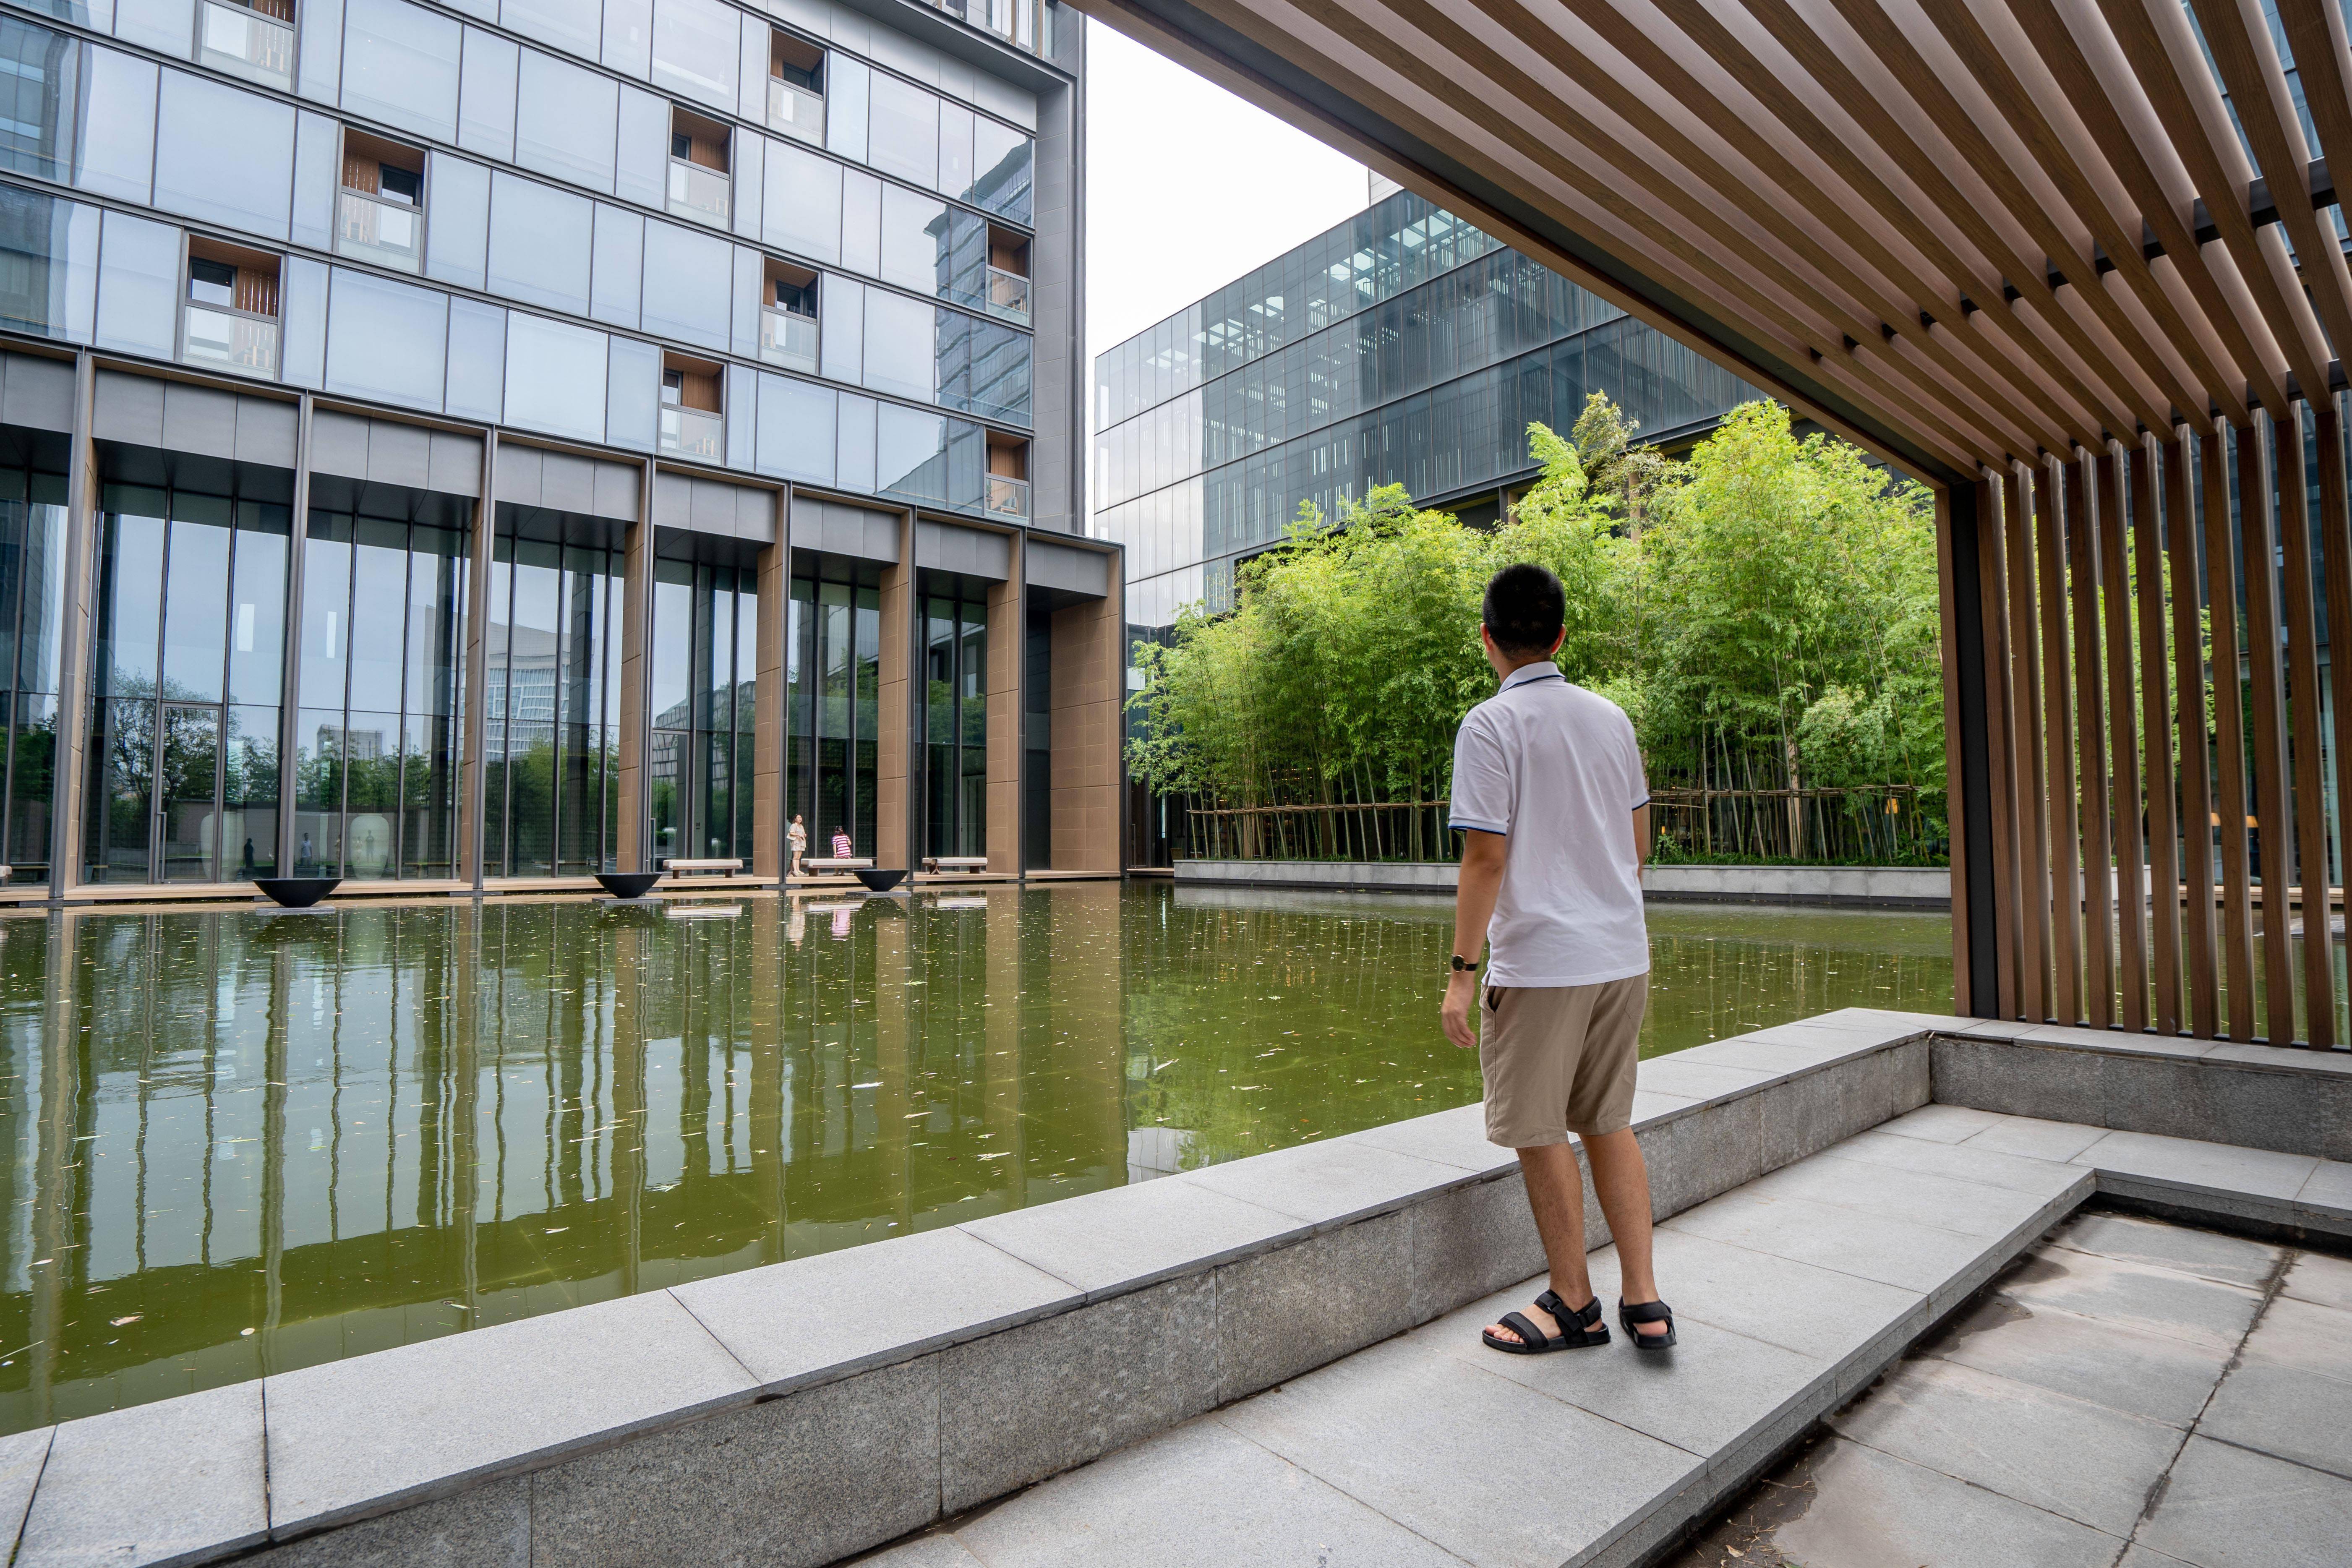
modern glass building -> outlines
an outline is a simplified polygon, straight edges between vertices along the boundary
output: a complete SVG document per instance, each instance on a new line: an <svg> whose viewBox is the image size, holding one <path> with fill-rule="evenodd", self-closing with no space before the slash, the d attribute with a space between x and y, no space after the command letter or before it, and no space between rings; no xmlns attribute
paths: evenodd
<svg viewBox="0 0 2352 1568"><path fill-rule="evenodd" d="M1755 391L1690 351L1427 201L1373 176L1375 200L1366 212L1283 255L1097 358L1095 384L1095 535L1127 547L1130 635L1144 637L1165 629L1184 604L1230 604L1234 564L1277 542L1307 500L1328 512L1380 485L1402 484L1417 500L1475 523L1496 519L1539 470L1528 458L1526 426L1538 421L1566 434L1593 391L1605 392L1639 423L1644 440L1686 445Z"/></svg>
<svg viewBox="0 0 2352 1568"><path fill-rule="evenodd" d="M1083 30L1051 0L53 0L0 10L0 831L16 897L220 890L276 872L446 891L709 858L775 878L794 815L819 855L837 826L884 865L936 854L985 856L992 870L1117 870L1119 551L1084 536L1080 331Z"/></svg>

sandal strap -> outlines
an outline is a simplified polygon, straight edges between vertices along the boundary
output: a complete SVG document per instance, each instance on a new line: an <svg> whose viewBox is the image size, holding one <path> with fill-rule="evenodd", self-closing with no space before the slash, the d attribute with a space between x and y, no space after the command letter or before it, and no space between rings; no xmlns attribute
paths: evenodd
<svg viewBox="0 0 2352 1568"><path fill-rule="evenodd" d="M1511 1330L1518 1336L1521 1343L1530 1347L1539 1347L1550 1342L1550 1337L1540 1332L1523 1313L1514 1310L1504 1315L1499 1321L1501 1326Z"/></svg>
<svg viewBox="0 0 2352 1568"><path fill-rule="evenodd" d="M1601 1321L1604 1310L1596 1296L1581 1309L1570 1309L1554 1290L1547 1289L1536 1299L1536 1305L1554 1317L1566 1331L1571 1324L1587 1331Z"/></svg>
<svg viewBox="0 0 2352 1568"><path fill-rule="evenodd" d="M1621 1312L1628 1321L1643 1323L1651 1322L1673 1322L1673 1315L1670 1308L1661 1300L1628 1305L1621 1300Z"/></svg>

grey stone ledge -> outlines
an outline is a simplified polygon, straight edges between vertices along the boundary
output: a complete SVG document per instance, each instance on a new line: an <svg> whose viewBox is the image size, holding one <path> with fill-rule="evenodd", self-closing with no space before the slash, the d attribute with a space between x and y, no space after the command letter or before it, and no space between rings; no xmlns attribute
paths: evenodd
<svg viewBox="0 0 2352 1568"><path fill-rule="evenodd" d="M1513 1152L1488 1144L1475 1104L1132 1187L1108 1189L931 1232L400 1348L119 1414L125 1433L185 1417L197 1399L252 1400L256 1439L156 1556L107 1532L152 1534L158 1511L135 1521L120 1500L172 1491L187 1446L117 1445L106 1481L89 1482L90 1419L37 1435L48 1468L0 1447L0 1488L30 1492L17 1561L216 1561L260 1540L237 1499L258 1499L266 1443L270 1537L283 1542L618 1449L698 1454L718 1440L724 1413L828 1385L853 1390L894 1365L934 1363L981 1408L999 1370L1042 1353L1088 1399L1101 1380L1055 1345L1083 1343L1093 1328L1073 1315L1177 1281L1209 1284L1271 1321L1287 1309L1309 1250L1338 1247L1364 1289L1397 1298L1388 1332L1440 1317L1540 1266L1527 1246ZM1783 1206L1851 1220L1887 1247L1816 1258L1814 1266L1911 1290L1916 1306L1843 1356L1825 1391L1773 1411L1710 1464L1711 1476L1740 1470L1877 1373L1888 1347L1906 1343L2094 1190L2352 1233L2352 1164L2102 1128L2066 1163L2001 1146L2006 1129L2044 1137L2054 1125L1991 1110L1923 1109L1916 1127L1891 1126L1928 1095L1930 1040L1970 1041L1990 1068L2010 1051L2182 1072L2305 1074L2334 1088L2345 1067L2304 1050L2162 1042L2154 1037L1853 1008L1643 1064L1634 1124L1656 1163L1664 1215L1723 1203L1727 1215L1786 1190ZM1313 1368L1316 1346L1258 1356L1211 1346L1179 1379L1184 1393L1136 1426L1110 1419L1052 1463L1150 1435L1149 1427ZM952 1489L960 1504L978 1502L1003 1479L1055 1473L1014 1453L969 1449ZM1822 1152L1877 1192L1825 1205L1820 1179L1772 1181L1770 1173ZM1897 1189L1957 1205L1932 1230L1886 1213ZM1754 1248L1764 1236L1690 1218L1679 1245ZM936 1516L941 1482L928 1505L908 1498L882 1511L896 1521ZM1355 1335L1330 1335L1325 1360L1355 1348Z"/></svg>

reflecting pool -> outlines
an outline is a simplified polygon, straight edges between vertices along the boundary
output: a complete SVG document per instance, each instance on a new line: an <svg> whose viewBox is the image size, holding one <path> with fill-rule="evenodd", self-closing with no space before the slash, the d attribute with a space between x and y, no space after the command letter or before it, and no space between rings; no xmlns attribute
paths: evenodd
<svg viewBox="0 0 2352 1568"><path fill-rule="evenodd" d="M1475 1100L1475 1058L1445 1045L1433 1021L1452 933L1446 901L1072 882L856 901L737 896L643 908L575 900L443 900L272 914L245 908L24 914L0 920L0 1100L8 1220L0 1249L0 1430L14 1430L593 1300L963 1220ZM1948 921L1941 915L1655 906L1649 1054L1847 1005L1944 1010L1951 996Z"/></svg>

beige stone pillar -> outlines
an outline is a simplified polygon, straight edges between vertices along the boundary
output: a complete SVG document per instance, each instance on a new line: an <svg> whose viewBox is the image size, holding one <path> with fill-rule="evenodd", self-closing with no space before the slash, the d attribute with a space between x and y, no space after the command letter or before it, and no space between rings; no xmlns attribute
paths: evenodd
<svg viewBox="0 0 2352 1568"><path fill-rule="evenodd" d="M990 872L1018 874L1025 868L1022 844L1023 678L1025 666L1025 566L1023 534L1010 537L1008 578L989 587L986 603L987 693L986 703L987 801L986 841Z"/></svg>
<svg viewBox="0 0 2352 1568"><path fill-rule="evenodd" d="M883 569L880 584L876 796L877 866L912 868L914 847L912 829L912 688L915 640L919 621L916 605L915 516L910 510L900 517L898 560Z"/></svg>
<svg viewBox="0 0 2352 1568"><path fill-rule="evenodd" d="M495 474L498 437L495 427L485 431L480 495L470 540L463 676L465 689L460 734L458 875L478 891L484 886L487 813L485 799L488 671L488 633L496 525ZM280 867L292 865L289 837L294 813L293 795L289 792L281 804ZM299 626L289 625L286 640L289 650L288 692L293 693L293 678L299 663L289 654L300 637Z"/></svg>
<svg viewBox="0 0 2352 1568"><path fill-rule="evenodd" d="M91 668L100 486L91 427L94 412L95 364L85 352L77 357L73 435L69 456L63 624L60 632L58 710L53 753L51 819L51 892L53 900L80 883L83 809L87 797L88 746L91 722Z"/></svg>
<svg viewBox="0 0 2352 1568"><path fill-rule="evenodd" d="M652 870L647 832L648 694L654 552L653 494L655 471L649 461L644 469L638 520L627 531L625 548L622 689L620 707L616 863L622 870Z"/></svg>
<svg viewBox="0 0 2352 1568"><path fill-rule="evenodd" d="M1052 681L1050 690L1051 865L1054 869L1116 873L1122 869L1123 829L1122 708L1125 680L1122 557L1111 554L1108 591L1103 598L1056 610L1051 619Z"/></svg>
<svg viewBox="0 0 2352 1568"><path fill-rule="evenodd" d="M784 847L784 691L790 583L789 492L777 494L775 542L761 551L758 561L753 771L754 820L752 869L755 876L782 878L788 868Z"/></svg>

